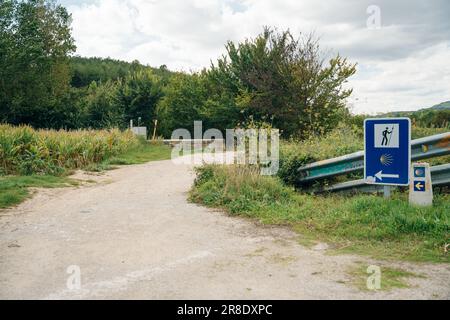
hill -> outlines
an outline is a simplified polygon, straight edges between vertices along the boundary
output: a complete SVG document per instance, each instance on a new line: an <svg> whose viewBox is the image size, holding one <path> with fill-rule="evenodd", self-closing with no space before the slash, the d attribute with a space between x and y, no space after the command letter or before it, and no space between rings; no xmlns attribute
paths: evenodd
<svg viewBox="0 0 450 320"><path fill-rule="evenodd" d="M434 107L428 108L428 109L435 110L450 110L450 101L445 101L447 102L443 102L439 104L432 106ZM426 110L426 109L422 109L422 110Z"/></svg>
<svg viewBox="0 0 450 320"><path fill-rule="evenodd" d="M107 58L100 58L96 57L88 58L76 56L70 58L70 64L72 71L72 76L71 85L77 88L86 87L94 81L103 83L109 80L116 80L124 77L131 72L143 69L151 69L156 74L162 78L169 78L173 74L164 64L158 68L147 66L140 63L137 60L130 63L128 62Z"/></svg>
<svg viewBox="0 0 450 320"><path fill-rule="evenodd" d="M410 116L417 113L422 113L427 111L446 110L450 110L450 101L446 101L438 104L431 106L433 107L428 107L420 109L416 111L398 111L390 112L383 114L379 115L381 116L398 117L405 116Z"/></svg>
<svg viewBox="0 0 450 320"><path fill-rule="evenodd" d="M446 128L450 128L450 101L446 101L435 105L431 107L422 109L415 111L404 111L392 112L380 115L380 117L410 117L414 124L423 127Z"/></svg>

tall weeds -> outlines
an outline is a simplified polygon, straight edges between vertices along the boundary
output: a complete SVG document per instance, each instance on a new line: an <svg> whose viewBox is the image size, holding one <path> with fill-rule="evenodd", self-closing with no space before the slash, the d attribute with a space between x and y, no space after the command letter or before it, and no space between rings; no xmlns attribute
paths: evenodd
<svg viewBox="0 0 450 320"><path fill-rule="evenodd" d="M8 125L0 125L0 174L6 175L13 174L29 175L34 174L61 174L66 169L75 169L84 167L91 164L100 162L108 158L119 154L137 145L138 141L131 132L122 132L116 129L108 130L80 130L76 131L36 130L28 126L15 127Z"/></svg>

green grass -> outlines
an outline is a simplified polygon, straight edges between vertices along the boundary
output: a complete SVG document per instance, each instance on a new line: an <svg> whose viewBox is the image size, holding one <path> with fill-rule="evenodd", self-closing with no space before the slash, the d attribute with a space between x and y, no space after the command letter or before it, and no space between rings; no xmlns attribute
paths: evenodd
<svg viewBox="0 0 450 320"><path fill-rule="evenodd" d="M149 142L145 140L140 140L140 143L135 147L117 156L108 159L102 162L95 164L93 164L85 168L88 171L98 172L106 170L110 170L115 169L119 165L126 165L141 164L152 161L167 160L171 158L171 153L172 149L170 147L159 142Z"/></svg>
<svg viewBox="0 0 450 320"><path fill-rule="evenodd" d="M29 187L43 188L57 188L78 185L78 182L72 179L66 177L43 175L45 176L39 176L34 175L30 176L8 176L0 177L0 208L7 208L18 204L30 196Z"/></svg>
<svg viewBox="0 0 450 320"><path fill-rule="evenodd" d="M117 166L124 165L142 164L147 162L165 160L171 159L173 150L170 146L166 145L161 142L151 142L141 139L139 145L117 156L108 159L102 162L96 164L92 164L86 167L85 170L95 172L100 172L106 170L112 170L117 168ZM192 149L190 154L202 152L204 149ZM176 156L181 156L186 155L185 150L182 153Z"/></svg>
<svg viewBox="0 0 450 320"><path fill-rule="evenodd" d="M109 159L108 163L111 165L125 165L140 164L152 161L167 160L171 158L171 153L172 149L168 146L158 142L152 143L154 142L141 141L139 146L128 151L118 156Z"/></svg>
<svg viewBox="0 0 450 320"><path fill-rule="evenodd" d="M377 290L388 291L395 289L409 288L410 286L407 281L408 278L424 278L424 276L413 273L399 268L395 268L386 266L380 266L380 288ZM370 291L367 284L367 280L373 273L368 272L367 266L361 264L355 268L351 269L349 273L352 277L352 284L361 290L366 291Z"/></svg>
<svg viewBox="0 0 450 320"><path fill-rule="evenodd" d="M233 215L240 215L257 219L263 223L269 224L288 225L298 232L302 242L323 241L330 243L334 253L348 252L362 254L385 259L402 259L416 261L450 262L449 256L444 249L450 241L450 194L436 195L434 206L430 208L413 207L409 205L407 195L394 193L390 201L375 195L360 195L349 197L336 195L318 196L297 193L293 188L287 187L277 178L260 176L255 169L243 167L208 166L198 168L198 176L189 197L192 201L210 206L223 208Z"/></svg>

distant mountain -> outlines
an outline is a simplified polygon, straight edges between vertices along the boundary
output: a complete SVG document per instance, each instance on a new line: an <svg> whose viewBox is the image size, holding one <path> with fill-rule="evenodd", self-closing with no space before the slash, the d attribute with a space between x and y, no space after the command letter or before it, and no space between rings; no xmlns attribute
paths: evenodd
<svg viewBox="0 0 450 320"><path fill-rule="evenodd" d="M446 101L435 105L431 107L423 108L416 111L396 111L380 114L380 116L398 117L405 116L410 116L414 114L420 114L429 111L431 111L450 110L450 101Z"/></svg>
<svg viewBox="0 0 450 320"><path fill-rule="evenodd" d="M447 101L433 106L429 108L423 109L421 110L450 110L450 101Z"/></svg>
<svg viewBox="0 0 450 320"><path fill-rule="evenodd" d="M378 117L384 117L388 118L393 117L410 117L413 123L421 127L436 128L450 128L450 101L446 101L428 108L421 109L416 111L402 111L392 112L380 115Z"/></svg>

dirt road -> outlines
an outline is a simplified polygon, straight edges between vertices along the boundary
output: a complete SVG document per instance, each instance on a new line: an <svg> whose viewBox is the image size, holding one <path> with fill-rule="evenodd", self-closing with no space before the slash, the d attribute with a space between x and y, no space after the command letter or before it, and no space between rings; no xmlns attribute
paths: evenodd
<svg viewBox="0 0 450 320"><path fill-rule="evenodd" d="M34 197L16 208L0 211L0 298L5 299L210 299L371 299L375 298L412 299L450 298L450 268L446 265L412 264L406 262L397 265L426 277L409 279L410 288L376 292L362 291L351 284L352 276L347 272L357 264L369 265L379 263L362 257L327 255L325 244L309 249L299 245L295 234L287 229L278 227L264 227L245 219L230 217L223 213L187 202L187 193L194 179L191 165L176 166L169 160L125 167L97 176L78 176L85 179L93 179L98 182L75 188L38 191ZM80 269L81 289L68 289L67 282L70 275L66 272L71 265Z"/></svg>

